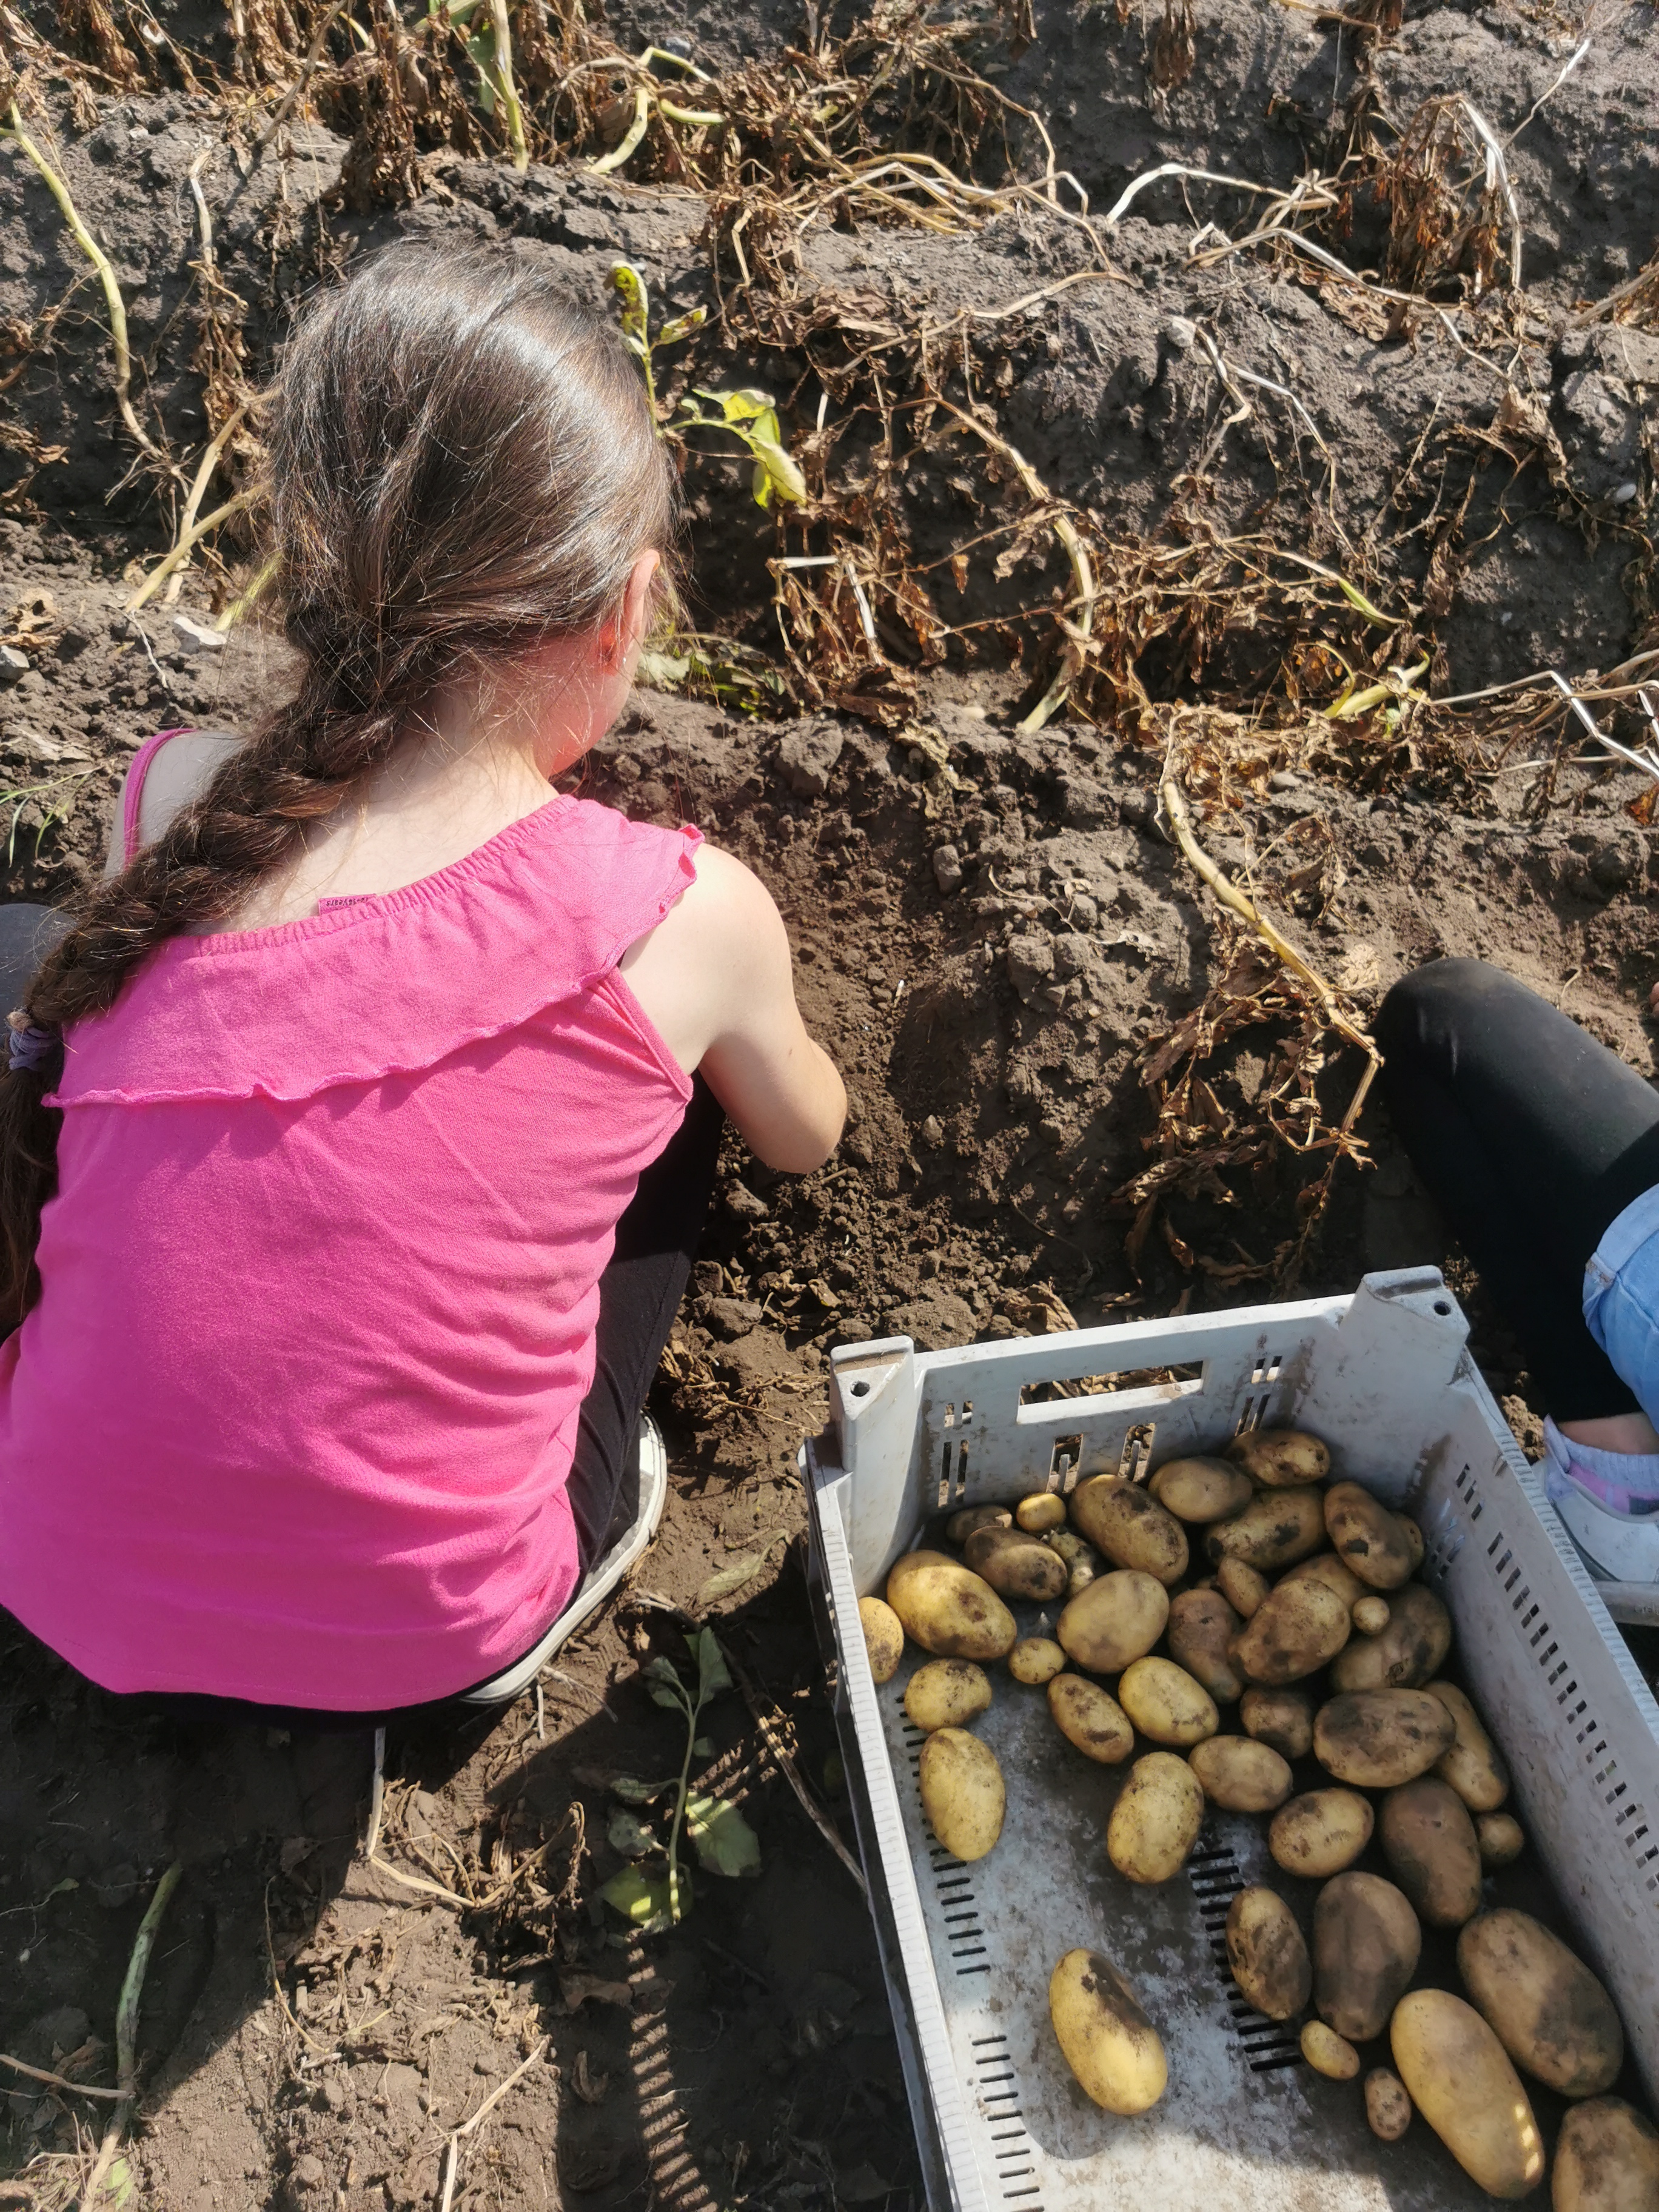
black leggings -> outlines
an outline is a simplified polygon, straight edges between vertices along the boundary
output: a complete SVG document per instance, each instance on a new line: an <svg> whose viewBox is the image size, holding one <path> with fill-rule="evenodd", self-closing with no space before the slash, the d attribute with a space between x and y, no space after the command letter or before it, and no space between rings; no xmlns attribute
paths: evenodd
<svg viewBox="0 0 1659 2212"><path fill-rule="evenodd" d="M1583 1267L1618 1213L1659 1181L1659 1097L1644 1079L1564 1014L1502 971L1476 959L1443 959L1407 975L1387 994L1374 1030L1385 1060L1381 1081L1390 1114L1412 1162L1525 1352L1529 1375L1558 1422L1639 1412L1638 1401L1590 1335L1582 1316Z"/></svg>

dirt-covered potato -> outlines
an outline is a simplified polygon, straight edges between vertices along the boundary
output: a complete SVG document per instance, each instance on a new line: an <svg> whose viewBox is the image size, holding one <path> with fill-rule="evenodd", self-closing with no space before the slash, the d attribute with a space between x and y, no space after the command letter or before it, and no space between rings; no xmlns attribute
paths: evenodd
<svg viewBox="0 0 1659 2212"><path fill-rule="evenodd" d="M965 1545L968 1537L981 1528L1009 1528L1012 1526L1012 1514L1007 1507L998 1505L982 1505L959 1510L949 1517L945 1525L946 1540L957 1545Z"/></svg>
<svg viewBox="0 0 1659 2212"><path fill-rule="evenodd" d="M884 1685L892 1678L903 1656L903 1630L897 1616L881 1598L868 1596L860 1601L859 1613L872 1676L876 1684Z"/></svg>
<svg viewBox="0 0 1659 2212"><path fill-rule="evenodd" d="M1421 1569L1425 1555L1425 1540L1420 1526L1412 1516L1400 1512L1393 1516L1411 1555L1411 1572L1414 1575Z"/></svg>
<svg viewBox="0 0 1659 2212"><path fill-rule="evenodd" d="M1619 2097L1607 2096L1577 2104L1565 2116L1558 2138L1551 2179L1553 2212L1659 2212L1659 2131L1638 2112Z"/></svg>
<svg viewBox="0 0 1659 2212"><path fill-rule="evenodd" d="M1364 1636L1372 1637L1381 1634L1389 1626L1391 1616L1388 1601L1380 1595L1372 1593L1359 1599L1352 1606L1351 1613L1355 1630Z"/></svg>
<svg viewBox="0 0 1659 2212"><path fill-rule="evenodd" d="M1267 1577L1242 1559L1224 1558L1219 1561L1215 1578L1218 1588L1241 1620L1249 1620L1265 1600L1271 1587Z"/></svg>
<svg viewBox="0 0 1659 2212"><path fill-rule="evenodd" d="M1346 1870L1367 1847L1373 1832L1375 1815L1370 1802L1354 1791L1334 1787L1303 1794L1283 1805L1269 1827L1269 1853L1282 1870L1309 1879L1327 1880Z"/></svg>
<svg viewBox="0 0 1659 2212"><path fill-rule="evenodd" d="M1115 1476L1101 1474L1079 1485L1071 1496L1071 1522L1097 1550L1121 1568L1144 1571L1167 1586L1179 1580L1187 1571L1189 1556L1188 1540L1181 1522L1141 1486Z"/></svg>
<svg viewBox="0 0 1659 2212"><path fill-rule="evenodd" d="M1413 2109L1410 2098L1399 2077L1389 2069L1378 2067L1367 2073L1363 2087L1367 2121L1373 2133L1383 2141L1392 2142L1402 2138L1409 2128Z"/></svg>
<svg viewBox="0 0 1659 2212"><path fill-rule="evenodd" d="M1272 1488L1296 1487L1323 1480L1329 1472L1330 1456L1327 1445L1306 1433L1285 1429L1249 1430L1235 1437L1226 1448L1228 1457L1240 1466L1253 1481Z"/></svg>
<svg viewBox="0 0 1659 2212"><path fill-rule="evenodd" d="M1421 1989L1401 1998L1389 2027L1394 2063L1413 2104L1465 2171L1491 2196L1507 2201L1525 2197L1542 2179L1546 2165L1543 2143L1526 2093L1495 2034L1473 2008L1443 1990Z"/></svg>
<svg viewBox="0 0 1659 2212"><path fill-rule="evenodd" d="M1162 1750L1136 1760L1115 1804L1107 1827L1107 1852L1112 1866L1128 1880L1146 1886L1170 1880L1184 1863L1201 1827L1205 1802L1203 1790L1185 1759Z"/></svg>
<svg viewBox="0 0 1659 2212"><path fill-rule="evenodd" d="M1305 2022L1300 2033L1299 2042L1303 2056L1315 2070L1329 2079L1340 2081L1354 2079L1360 2069L1359 2054L1347 2040L1316 2018Z"/></svg>
<svg viewBox="0 0 1659 2212"><path fill-rule="evenodd" d="M1509 1814L1502 1812L1480 1815L1476 1822L1477 1838L1484 1868L1493 1871L1514 1862L1525 1848L1525 1834L1517 1820Z"/></svg>
<svg viewBox="0 0 1659 2212"><path fill-rule="evenodd" d="M1059 1494L1050 1492L1040 1492L1021 1499L1015 1508L1014 1519L1018 1528L1033 1534L1044 1534L1066 1524L1067 1515L1065 1501Z"/></svg>
<svg viewBox="0 0 1659 2212"><path fill-rule="evenodd" d="M1146 1656L1131 1663L1124 1671L1118 1684L1117 1698L1138 1731L1153 1742L1187 1748L1216 1734L1220 1721L1216 1705L1200 1682L1171 1660Z"/></svg>
<svg viewBox="0 0 1659 2212"><path fill-rule="evenodd" d="M1571 2099L1597 2095L1610 2087L1623 2065L1624 2038L1618 2012L1597 1977L1550 1929L1525 1912L1504 1906L1471 1919L1458 1937L1457 1964L1471 1998L1515 2063L1550 2087Z"/></svg>
<svg viewBox="0 0 1659 2212"><path fill-rule="evenodd" d="M1299 1561L1279 1577L1279 1586L1311 1579L1320 1581L1341 1597L1351 1613L1354 1604L1366 1595L1366 1588L1334 1552L1324 1551Z"/></svg>
<svg viewBox="0 0 1659 2212"><path fill-rule="evenodd" d="M1051 2023L1066 2062L1085 2094L1103 2109L1127 2118L1145 2112L1158 2100L1167 2083L1167 2063L1162 2042L1123 1977L1103 1955L1080 1948L1065 1954L1052 1972L1048 1996Z"/></svg>
<svg viewBox="0 0 1659 2212"><path fill-rule="evenodd" d="M1066 1663L1064 1650L1050 1638L1033 1637L1020 1639L1012 1649L1007 1662L1010 1673L1020 1683L1034 1686L1045 1685L1062 1670Z"/></svg>
<svg viewBox="0 0 1659 2212"><path fill-rule="evenodd" d="M1327 1540L1320 1492L1305 1490L1259 1492L1237 1516L1209 1526L1204 1541L1208 1558L1216 1563L1234 1558L1265 1574L1273 1574L1323 1547Z"/></svg>
<svg viewBox="0 0 1659 2212"><path fill-rule="evenodd" d="M1311 1674L1341 1653L1351 1632L1350 1612L1343 1598L1319 1580L1307 1579L1297 1582L1282 1581L1269 1594L1240 1632L1231 1650L1234 1661L1255 1682L1279 1687Z"/></svg>
<svg viewBox="0 0 1659 2212"><path fill-rule="evenodd" d="M1245 1690L1239 1704L1239 1719L1249 1736L1272 1747L1288 1760L1306 1757L1312 1749L1314 1705L1306 1692L1290 1687L1273 1689L1253 1686Z"/></svg>
<svg viewBox="0 0 1659 2212"><path fill-rule="evenodd" d="M1148 1486L1156 1499L1185 1524L1204 1525L1242 1511L1254 1492L1249 1478L1240 1468L1218 1457L1197 1455L1164 1462L1151 1477Z"/></svg>
<svg viewBox="0 0 1659 2212"><path fill-rule="evenodd" d="M1352 2042L1361 2043L1380 2034L1415 1971L1421 1950L1421 1929L1409 1901L1392 1882L1364 1872L1351 1869L1334 1877L1322 1888L1314 1906L1314 2002L1322 2019Z"/></svg>
<svg viewBox="0 0 1659 2212"><path fill-rule="evenodd" d="M1382 1847L1394 1876L1424 1923L1442 1928L1460 1927L1480 1910L1482 1870L1474 1826L1462 1801L1438 1775L1426 1774L1383 1796L1378 1825Z"/></svg>
<svg viewBox="0 0 1659 2212"><path fill-rule="evenodd" d="M967 1540L963 1555L969 1569L981 1577L1001 1596L1018 1601L1048 1604L1065 1595L1068 1571L1057 1553L1037 1537L1018 1528L984 1528L974 1532Z"/></svg>
<svg viewBox="0 0 1659 2212"><path fill-rule="evenodd" d="M1104 1567L1100 1554L1069 1526L1049 1530L1042 1539L1065 1561L1067 1569L1066 1595L1073 1598L1103 1572Z"/></svg>
<svg viewBox="0 0 1659 2212"><path fill-rule="evenodd" d="M1443 1662L1453 1640L1451 1619L1443 1602L1422 1584L1412 1583L1396 1589L1387 1601L1389 1619L1379 1632L1353 1640L1334 1658L1330 1678L1334 1691L1342 1692L1396 1686L1416 1687L1427 1684Z"/></svg>
<svg viewBox="0 0 1659 2212"><path fill-rule="evenodd" d="M1170 1602L1167 1632L1170 1656L1198 1680L1218 1704L1236 1704L1244 1687L1243 1677L1230 1658L1230 1644L1242 1626L1238 1616L1218 1589L1194 1589L1180 1593Z"/></svg>
<svg viewBox="0 0 1659 2212"><path fill-rule="evenodd" d="M1255 2011L1273 2021L1288 2020L1308 2003L1313 1971L1301 1929L1287 1905L1272 1889L1255 1885L1242 1890L1232 1900L1224 1925L1228 1962L1237 1985Z"/></svg>
<svg viewBox="0 0 1659 2212"><path fill-rule="evenodd" d="M984 1661L1006 1656L1018 1633L1012 1614L988 1583L949 1555L925 1549L904 1554L889 1572L885 1599L911 1639L932 1655Z"/></svg>
<svg viewBox="0 0 1659 2212"><path fill-rule="evenodd" d="M1133 1747L1133 1729L1118 1702L1097 1684L1073 1674L1060 1674L1048 1684L1048 1703L1055 1724L1074 1747L1098 1764L1118 1765L1129 1756Z"/></svg>
<svg viewBox="0 0 1659 2212"><path fill-rule="evenodd" d="M1349 1481L1333 1485L1323 1494L1323 1519L1333 1548L1364 1583L1371 1589L1387 1591L1401 1588L1415 1571L1412 1548L1395 1516L1360 1485Z"/></svg>
<svg viewBox="0 0 1659 2212"><path fill-rule="evenodd" d="M948 1658L930 1661L915 1671L906 1688L903 1703L906 1714L915 1726L929 1734L941 1728L962 1729L989 1708L992 1702L992 1684L983 1670L973 1662Z"/></svg>
<svg viewBox="0 0 1659 2212"><path fill-rule="evenodd" d="M1270 1813L1285 1802L1294 1784L1289 1762L1267 1745L1246 1737L1217 1735L1193 1746L1188 1759L1208 1799L1225 1810L1256 1814Z"/></svg>
<svg viewBox="0 0 1659 2212"><path fill-rule="evenodd" d="M958 1860L972 1863L986 1856L999 1840L1006 1808L1006 1790L1000 1765L988 1745L964 1730L947 1727L929 1735L921 1748L919 1770L920 1791L925 1812L939 1844Z"/></svg>
<svg viewBox="0 0 1659 2212"><path fill-rule="evenodd" d="M1055 1637L1072 1660L1093 1672L1115 1674L1152 1650L1164 1632L1170 1605L1167 1592L1158 1578L1139 1571L1120 1570L1099 1576L1066 1603L1056 1625Z"/></svg>
<svg viewBox="0 0 1659 2212"><path fill-rule="evenodd" d="M1322 1706L1315 1717L1313 1748L1317 1759L1335 1779L1362 1788L1397 1788L1430 1769L1455 1740L1455 1725L1445 1706L1425 1692L1401 1687L1345 1692Z"/></svg>
<svg viewBox="0 0 1659 2212"><path fill-rule="evenodd" d="M1451 1683L1430 1680L1425 1686L1451 1714L1456 1732L1453 1745L1436 1764L1435 1771L1450 1784L1473 1814L1497 1812L1509 1795L1510 1778L1506 1765L1486 1730L1474 1707L1464 1692Z"/></svg>

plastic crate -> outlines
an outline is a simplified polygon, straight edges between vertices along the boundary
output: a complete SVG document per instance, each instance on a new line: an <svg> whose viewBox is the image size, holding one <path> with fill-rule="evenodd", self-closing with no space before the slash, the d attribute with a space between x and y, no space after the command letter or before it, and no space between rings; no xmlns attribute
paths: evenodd
<svg viewBox="0 0 1659 2212"><path fill-rule="evenodd" d="M1328 1440L1336 1468L1419 1518L1427 1541L1424 1574L1454 1617L1455 1661L1512 1766L1516 1808L1555 1887L1528 1907L1557 1919L1614 1994L1650 2100L1659 2083L1659 1711L1466 1351L1467 1323L1436 1272L1370 1275L1355 1295L919 1354L905 1338L845 1348L834 1354L830 1426L807 1447L815 1605L832 1666L845 1765L931 2206L961 2212L1431 2212L1486 2203L1419 2121L1395 2146L1370 2136L1357 2089L1322 2081L1300 2060L1294 2032L1250 2013L1227 1976L1220 1934L1230 1898L1252 1879L1313 1896L1270 1864L1261 1821L1212 1813L1183 1875L1156 1889L1133 1888L1114 1874L1103 1853L1105 1820L1127 1770L1089 1766L1057 1736L1041 1693L1003 1687L975 1729L998 1753L1010 1792L1003 1838L987 1859L965 1867L939 1850L922 1817L902 1692L915 1656L879 1691L870 1674L855 1608L939 1510L1059 1489L1102 1470L1133 1474L1255 1425L1295 1424ZM1164 2036L1171 2069L1165 2097L1146 2116L1120 2120L1091 2105L1060 2059L1046 2014L1048 1971L1067 1948L1097 1947L1126 1972ZM1092 1382L1085 1394L1037 1400L1034 1387Z"/></svg>

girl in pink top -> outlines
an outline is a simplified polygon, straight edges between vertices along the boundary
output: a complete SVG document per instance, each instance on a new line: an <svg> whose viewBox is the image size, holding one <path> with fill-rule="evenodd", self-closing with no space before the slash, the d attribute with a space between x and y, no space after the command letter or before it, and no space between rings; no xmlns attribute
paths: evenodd
<svg viewBox="0 0 1659 2212"><path fill-rule="evenodd" d="M799 1023L781 921L752 875L699 840L550 792L624 704L673 523L673 475L633 365L606 325L571 307L514 254L404 245L380 256L313 311L288 349L271 409L270 514L288 633L306 663L298 693L246 741L190 732L151 739L130 771L109 872L16 993L0 1122L0 1606L107 1689L202 1695L313 1713L374 1715L443 1698L510 1696L648 1541L662 1505L663 1472L636 1448L641 1407L695 1251L725 1112L769 1164L804 1171L828 1156L845 1112L839 1078ZM12 908L9 941L43 951L62 922Z"/></svg>

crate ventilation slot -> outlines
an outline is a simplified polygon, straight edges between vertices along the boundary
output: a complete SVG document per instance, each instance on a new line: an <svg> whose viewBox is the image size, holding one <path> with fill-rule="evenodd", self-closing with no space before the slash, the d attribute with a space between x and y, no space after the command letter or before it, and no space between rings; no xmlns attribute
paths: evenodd
<svg viewBox="0 0 1659 2212"><path fill-rule="evenodd" d="M1232 2030L1249 2069L1255 2073L1279 2071L1302 2063L1299 2041L1293 2027L1266 2019L1249 2006L1232 1978L1227 1960L1224 1936L1225 1921L1233 1899L1248 1886L1231 1846L1201 1840L1188 1860L1188 1871L1215 1965L1217 1978L1226 2002Z"/></svg>
<svg viewBox="0 0 1659 2212"><path fill-rule="evenodd" d="M1235 1430L1237 1434L1269 1425L1269 1412L1284 1363L1281 1352L1265 1352L1258 1356L1251 1372L1249 1389L1244 1399Z"/></svg>
<svg viewBox="0 0 1659 2212"><path fill-rule="evenodd" d="M1609 1748L1603 1729L1591 1711L1539 1601L1535 1599L1501 1530L1487 1544L1486 1555L1529 1646L1589 1771L1592 1786L1605 1808L1612 1813L1613 1826L1650 1893L1659 1892L1659 1840L1655 1838L1646 1805L1631 1794L1631 1787Z"/></svg>
<svg viewBox="0 0 1659 2212"><path fill-rule="evenodd" d="M988 2120L996 2172L998 2194L1003 2202L1021 2207L1021 2212L1042 2212L1040 2185L1031 2152L1030 2138L1020 2112L1018 2080L1006 2034L994 2033L972 2039L975 2090Z"/></svg>
<svg viewBox="0 0 1659 2212"><path fill-rule="evenodd" d="M1117 1474L1121 1479L1138 1482L1144 1480L1150 1472L1156 1428L1155 1422L1147 1421L1132 1425L1125 1435Z"/></svg>
<svg viewBox="0 0 1659 2212"><path fill-rule="evenodd" d="M937 1504L941 1510L960 1504L964 1496L969 1468L969 1447L964 1432L972 1425L974 1408L972 1401L963 1401L959 1408L954 1401L945 1406L940 1425L944 1431L957 1432L946 1437L942 1445Z"/></svg>

